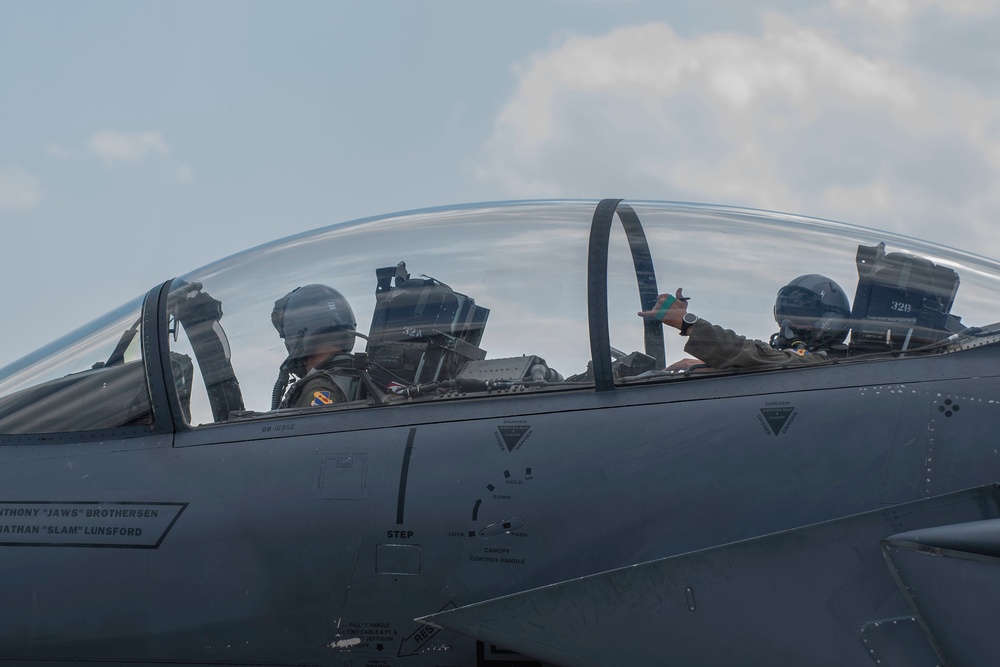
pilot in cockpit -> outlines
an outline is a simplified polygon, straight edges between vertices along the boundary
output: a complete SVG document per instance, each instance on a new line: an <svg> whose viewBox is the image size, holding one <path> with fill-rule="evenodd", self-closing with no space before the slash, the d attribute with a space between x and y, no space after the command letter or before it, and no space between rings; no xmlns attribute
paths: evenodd
<svg viewBox="0 0 1000 667"><path fill-rule="evenodd" d="M356 319L348 301L339 291L322 284L311 284L297 288L275 302L271 318L288 351L288 356L283 363L272 394L272 408L323 406L355 400L359 395L361 383L351 352L356 340ZM288 381L295 378L290 387Z"/></svg>
<svg viewBox="0 0 1000 667"><path fill-rule="evenodd" d="M749 339L700 318L687 310L687 300L679 287L675 295L661 294L651 310L638 312L639 317L655 319L678 330L680 335L689 338L683 350L697 359L683 359L666 370L679 370L702 364L719 369L808 364L845 356L848 350L844 343L850 327L851 309L847 294L834 280L818 274L808 274L796 278L778 291L773 313L780 330L772 336L769 343Z"/></svg>

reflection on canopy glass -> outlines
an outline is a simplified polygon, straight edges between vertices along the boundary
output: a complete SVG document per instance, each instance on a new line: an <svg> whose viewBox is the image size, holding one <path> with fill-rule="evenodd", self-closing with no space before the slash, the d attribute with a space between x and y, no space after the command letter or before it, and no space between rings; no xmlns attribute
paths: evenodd
<svg viewBox="0 0 1000 667"><path fill-rule="evenodd" d="M339 400L315 399L338 409L475 395L503 396L514 385L533 392L593 388L590 239L595 202L557 201L478 205L411 212L334 225L248 250L172 281L166 303L146 303L165 312L163 332L141 331L141 300L3 370L0 376L0 433L31 433L79 431L151 424L149 364L169 370L166 391L185 422L196 425L265 417L287 405L295 381L318 357L340 355L326 373L351 380L338 383ZM766 342L779 331L774 298L795 277L820 273L843 287L850 300L851 358L898 358L900 351L917 351L969 326L993 323L1000 268L996 262L918 241L831 222L779 214L698 205L640 202L631 204L647 237L659 293L684 288L690 310L704 319ZM637 282L629 238L616 226L608 250L607 313L617 384L672 381L648 355ZM684 339L666 329L666 364L685 358ZM790 324L812 306L788 291L784 311ZM141 339L155 333L162 358L143 359ZM308 303L311 315L302 318L305 295L339 294ZM336 309L339 316L324 324L324 316Z"/></svg>

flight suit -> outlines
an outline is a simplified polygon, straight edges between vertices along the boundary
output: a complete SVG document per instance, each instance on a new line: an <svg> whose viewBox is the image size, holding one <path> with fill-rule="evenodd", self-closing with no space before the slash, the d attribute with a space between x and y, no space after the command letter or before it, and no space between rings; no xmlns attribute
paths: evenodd
<svg viewBox="0 0 1000 667"><path fill-rule="evenodd" d="M347 353L337 353L318 364L302 378L291 385L280 403L278 408L297 407L315 407L352 401L359 398L360 377L354 367L354 356Z"/></svg>
<svg viewBox="0 0 1000 667"><path fill-rule="evenodd" d="M824 350L811 352L807 351L779 350L760 340L751 340L732 331L713 324L703 319L699 319L688 329L688 340L683 350L713 368L721 369L732 368L757 368L767 366L788 366L810 364L828 361L830 357Z"/></svg>

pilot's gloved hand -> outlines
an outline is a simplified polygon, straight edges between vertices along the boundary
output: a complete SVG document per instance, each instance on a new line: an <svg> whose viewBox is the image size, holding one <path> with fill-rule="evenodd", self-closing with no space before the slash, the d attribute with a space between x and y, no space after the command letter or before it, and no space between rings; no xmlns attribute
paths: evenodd
<svg viewBox="0 0 1000 667"><path fill-rule="evenodd" d="M694 358L683 358L667 366L664 370L671 372L685 372L694 367L707 367L701 360Z"/></svg>

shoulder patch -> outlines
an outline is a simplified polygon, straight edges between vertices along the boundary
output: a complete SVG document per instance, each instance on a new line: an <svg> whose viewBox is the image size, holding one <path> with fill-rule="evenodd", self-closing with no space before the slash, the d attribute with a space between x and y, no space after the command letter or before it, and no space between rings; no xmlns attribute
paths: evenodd
<svg viewBox="0 0 1000 667"><path fill-rule="evenodd" d="M332 405L334 401L332 399L331 392L326 390L313 391L313 399L310 404L312 406Z"/></svg>

